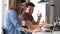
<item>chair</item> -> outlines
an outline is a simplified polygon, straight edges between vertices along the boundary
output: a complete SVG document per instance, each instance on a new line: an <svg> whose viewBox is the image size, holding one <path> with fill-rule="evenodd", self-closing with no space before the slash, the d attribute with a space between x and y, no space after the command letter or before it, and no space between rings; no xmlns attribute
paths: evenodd
<svg viewBox="0 0 60 34"><path fill-rule="evenodd" d="M3 34L6 34L6 31L3 27Z"/></svg>

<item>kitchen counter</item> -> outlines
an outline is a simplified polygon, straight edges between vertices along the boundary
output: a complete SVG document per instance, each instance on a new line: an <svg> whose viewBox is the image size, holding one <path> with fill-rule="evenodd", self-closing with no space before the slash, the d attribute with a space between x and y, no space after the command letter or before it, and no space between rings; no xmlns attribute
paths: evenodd
<svg viewBox="0 0 60 34"><path fill-rule="evenodd" d="M50 32L38 32L32 34L60 34L60 31L54 31Z"/></svg>

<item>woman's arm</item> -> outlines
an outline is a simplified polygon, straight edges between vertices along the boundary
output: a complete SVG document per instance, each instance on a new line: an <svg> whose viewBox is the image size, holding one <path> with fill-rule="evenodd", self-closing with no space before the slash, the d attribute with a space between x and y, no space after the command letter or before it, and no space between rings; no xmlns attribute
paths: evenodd
<svg viewBox="0 0 60 34"><path fill-rule="evenodd" d="M18 18L18 14L13 10L11 10L9 14L10 19L15 28L19 31L21 31L22 27L22 26Z"/></svg>

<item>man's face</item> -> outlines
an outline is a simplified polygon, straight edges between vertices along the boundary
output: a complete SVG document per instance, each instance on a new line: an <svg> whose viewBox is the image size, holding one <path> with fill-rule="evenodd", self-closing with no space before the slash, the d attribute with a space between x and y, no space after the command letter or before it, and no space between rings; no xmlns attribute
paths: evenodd
<svg viewBox="0 0 60 34"><path fill-rule="evenodd" d="M32 14L34 9L34 7L30 6L28 6L27 11L29 14Z"/></svg>

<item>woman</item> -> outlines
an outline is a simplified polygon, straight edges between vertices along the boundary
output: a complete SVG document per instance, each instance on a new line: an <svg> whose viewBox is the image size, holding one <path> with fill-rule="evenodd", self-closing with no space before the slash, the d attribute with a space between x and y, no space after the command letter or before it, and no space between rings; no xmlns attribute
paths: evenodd
<svg viewBox="0 0 60 34"><path fill-rule="evenodd" d="M22 34L21 31L33 32L32 31L32 30L24 28L25 27L22 27L21 21L19 21L18 15L20 14L18 13L19 11L20 6L19 8L20 2L20 0L13 0L14 2L11 1L10 8L10 9L7 13L4 18L4 24L5 34Z"/></svg>

